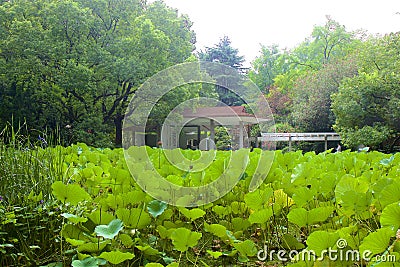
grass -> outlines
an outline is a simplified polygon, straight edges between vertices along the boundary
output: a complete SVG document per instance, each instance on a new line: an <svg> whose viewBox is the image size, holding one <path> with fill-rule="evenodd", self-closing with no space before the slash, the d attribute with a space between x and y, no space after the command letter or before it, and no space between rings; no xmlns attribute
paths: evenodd
<svg viewBox="0 0 400 267"><path fill-rule="evenodd" d="M45 149L49 142L42 137L40 139L33 141L27 136L22 133L26 131L25 126L21 126L17 131L12 127L7 127L0 132L0 195L7 203L15 205L17 204L21 205L25 204L26 198L31 192L38 194L42 193L44 200L51 200L51 184L55 181L61 179L63 175L62 171L63 161L62 148L58 146Z"/></svg>
<svg viewBox="0 0 400 267"><path fill-rule="evenodd" d="M55 139L51 137L47 140L38 133L38 139L32 140L27 134L27 128L24 124L17 129L7 125L0 133L0 266L39 266L52 261L60 255L57 237L61 228L61 223L57 206L51 193L51 184L55 181L63 178L63 155L61 146L48 147Z"/></svg>

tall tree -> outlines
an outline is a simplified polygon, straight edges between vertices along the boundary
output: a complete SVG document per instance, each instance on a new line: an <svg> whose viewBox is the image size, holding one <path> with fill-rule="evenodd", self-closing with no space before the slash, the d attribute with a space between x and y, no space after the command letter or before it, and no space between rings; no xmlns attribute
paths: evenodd
<svg viewBox="0 0 400 267"><path fill-rule="evenodd" d="M351 79L344 80L339 89L339 92L333 96L333 101L332 105L333 111L336 116L335 130L339 132L347 145L350 147L356 147L361 144L391 151L395 150L395 145L399 146L400 134L400 78L398 74L400 70L400 33L388 35L380 39L373 39L365 43L362 51L358 54L361 59L362 65L359 71L359 75Z"/></svg>
<svg viewBox="0 0 400 267"><path fill-rule="evenodd" d="M278 45L273 45L269 46L261 46L261 55L255 59L252 63L252 68L249 73L249 78L262 90L266 93L268 93L270 88L274 83L275 78L279 75L285 73L288 69L288 65L285 61L283 55L282 57L283 52L279 49Z"/></svg>
<svg viewBox="0 0 400 267"><path fill-rule="evenodd" d="M353 76L357 68L352 59L343 59L350 53L358 47L360 43L354 32L348 32L344 26L327 16L326 24L315 26L310 36L301 44L290 50L279 50L277 46L263 47L261 55L253 63L253 70L250 77L260 86L266 87L267 98L274 110L275 118L278 123L290 123L299 130L306 131L324 131L331 130L334 120L334 116L330 109L330 95L338 90L339 84L342 78Z"/></svg>
<svg viewBox="0 0 400 267"><path fill-rule="evenodd" d="M220 39L219 43L211 47L206 47L204 51L200 51L198 56L201 61L215 62L223 64L232 67L240 72L244 71L243 70L244 57L239 55L238 49L232 47L229 37L225 36ZM243 100L228 88L235 86L236 87L241 85L242 81L237 79L237 75L234 77L229 75L217 77L217 81L219 85L216 86L216 90L219 96L220 101L226 104L231 106L244 104Z"/></svg>
<svg viewBox="0 0 400 267"><path fill-rule="evenodd" d="M121 143L122 118L129 100L144 80L164 68L183 61L190 56L194 48L194 32L190 29L191 23L187 16L179 16L177 11L168 7L160 1L149 4L141 0L62 0L32 1L23 0L2 2L0 6L0 60L2 64L0 76L0 98L4 104L0 109L0 118L4 122L14 116L15 121L26 119L30 125L40 129L68 126L67 133L73 132L73 141L83 141L89 134L96 143L90 145L99 145L99 137L107 139L114 135L116 145ZM109 141L104 140L100 145L108 145Z"/></svg>
<svg viewBox="0 0 400 267"><path fill-rule="evenodd" d="M238 69L242 68L244 61L244 57L239 55L239 50L232 47L231 42L228 36L224 36L224 37L220 39L219 43L211 47L206 47L204 51L199 52L199 59L203 61L216 62L224 64L234 68Z"/></svg>
<svg viewBox="0 0 400 267"><path fill-rule="evenodd" d="M291 114L294 124L298 130L308 132L330 132L335 121L335 117L331 109L331 95L337 92L341 82L346 78L351 78L357 75L358 68L357 61L354 57L348 57L348 58L337 60L326 64L319 70L298 78L293 89L293 100L291 108Z"/></svg>
<svg viewBox="0 0 400 267"><path fill-rule="evenodd" d="M290 60L293 65L300 69L309 70L317 70L321 68L332 60L340 59L346 55L356 46L355 39L356 33L347 31L345 26L334 20L329 16L327 16L327 22L322 26L315 26L310 37L292 51Z"/></svg>

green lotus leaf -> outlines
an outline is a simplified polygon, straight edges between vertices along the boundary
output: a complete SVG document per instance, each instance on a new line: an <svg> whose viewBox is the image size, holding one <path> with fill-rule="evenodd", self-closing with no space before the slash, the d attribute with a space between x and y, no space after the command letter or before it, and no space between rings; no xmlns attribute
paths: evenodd
<svg viewBox="0 0 400 267"><path fill-rule="evenodd" d="M158 253L160 252L156 249L155 249L148 245L147 246L143 246L137 245L138 246L134 246L141 251L146 255L152 256L160 254Z"/></svg>
<svg viewBox="0 0 400 267"><path fill-rule="evenodd" d="M225 226L218 224L205 224L205 229L206 231L211 233L221 238L226 237L226 230L227 230Z"/></svg>
<svg viewBox="0 0 400 267"><path fill-rule="evenodd" d="M308 211L303 208L300 208L292 209L287 216L288 220L293 223L301 227L314 224L318 222L322 222L324 221L330 216L334 209L334 207L328 207L319 207Z"/></svg>
<svg viewBox="0 0 400 267"><path fill-rule="evenodd" d="M199 240L202 236L202 234L197 232L193 232L186 228L179 228L172 232L171 236L172 242L174 246L175 249L181 252L183 252L187 251L189 247L193 247L197 245Z"/></svg>
<svg viewBox="0 0 400 267"><path fill-rule="evenodd" d="M62 181L57 181L52 184L53 194L56 198L64 203L69 203L73 205L77 205L81 202L87 200L91 200L91 198L89 194L82 188L77 184L69 184L65 185Z"/></svg>
<svg viewBox="0 0 400 267"><path fill-rule="evenodd" d="M128 209L124 208L121 208L116 211L117 217L124 222L124 225L131 228L141 229L145 228L151 223L151 219L148 213L147 214L144 210L137 208Z"/></svg>
<svg viewBox="0 0 400 267"><path fill-rule="evenodd" d="M67 213L62 213L61 216L67 219L71 222L75 224L85 222L89 219L81 217L80 217L73 214Z"/></svg>
<svg viewBox="0 0 400 267"><path fill-rule="evenodd" d="M251 257L256 255L258 251L254 242L250 240L245 240L245 241L237 243L234 243L234 248L238 250L240 254L239 258L238 258L240 262L247 262L249 261L248 257Z"/></svg>
<svg viewBox="0 0 400 267"><path fill-rule="evenodd" d="M165 227L161 225L160 225L158 226L157 227L157 232L159 233L160 237L164 239L166 238L170 238L173 231L175 231L176 228L172 228L168 229Z"/></svg>
<svg viewBox="0 0 400 267"><path fill-rule="evenodd" d="M244 230L251 226L251 223L246 219L240 218L239 217L231 219L232 226L234 231L236 232L237 231Z"/></svg>
<svg viewBox="0 0 400 267"><path fill-rule="evenodd" d="M157 200L154 200L147 204L147 209L150 214L151 215L155 218L162 214L164 212L168 205L165 202Z"/></svg>
<svg viewBox="0 0 400 267"><path fill-rule="evenodd" d="M104 240L106 241L98 242L86 243L78 246L77 249L78 252L88 252L90 253L102 251L110 242L110 240Z"/></svg>
<svg viewBox="0 0 400 267"><path fill-rule="evenodd" d="M144 266L147 267L164 267L162 264L158 263L148 263Z"/></svg>
<svg viewBox="0 0 400 267"><path fill-rule="evenodd" d="M393 203L389 205L384 208L380 217L380 222L382 227L388 226L393 228L394 229L398 229L400 226L400 202L396 202L398 203Z"/></svg>
<svg viewBox="0 0 400 267"><path fill-rule="evenodd" d="M339 238L339 234L334 232L319 231L315 231L310 234L307 239L306 242L308 246L307 250L311 250L313 251L319 256L321 256L321 252L324 250L332 249L335 247L336 243Z"/></svg>
<svg viewBox="0 0 400 267"><path fill-rule="evenodd" d="M258 223L259 224L264 224L269 221L269 220L273 214L272 208L271 207L269 208L258 210L253 213L249 216L248 221L252 224Z"/></svg>
<svg viewBox="0 0 400 267"><path fill-rule="evenodd" d="M108 224L113 220L115 219L114 215L103 210L95 210L87 216L91 221L97 225L104 224Z"/></svg>
<svg viewBox="0 0 400 267"><path fill-rule="evenodd" d="M361 256L364 252L368 250L373 255L379 254L385 251L390 245L390 240L395 234L395 232L391 229L387 227L383 228L381 228L376 231L369 234L363 239L359 248Z"/></svg>
<svg viewBox="0 0 400 267"><path fill-rule="evenodd" d="M108 239L112 239L116 236L117 236L119 232L123 229L123 223L122 221L118 219L114 219L107 225L100 225L96 226L95 231L96 235Z"/></svg>
<svg viewBox="0 0 400 267"><path fill-rule="evenodd" d="M82 260L74 260L71 265L73 266L71 267L97 267L101 265L105 265L107 262L102 259L100 259L92 257L88 257Z"/></svg>
<svg viewBox="0 0 400 267"><path fill-rule="evenodd" d="M133 246L134 244L134 242L131 236L127 234L120 234L118 238L125 247L129 248Z"/></svg>
<svg viewBox="0 0 400 267"><path fill-rule="evenodd" d="M263 190L262 189L258 189L252 192L246 194L244 197L245 202L248 207L254 210L259 210L265 208L268 204L270 198L273 194L273 189L271 188L267 188Z"/></svg>
<svg viewBox="0 0 400 267"><path fill-rule="evenodd" d="M79 246L85 243L85 241L81 240L73 239L69 238L65 238L67 239L65 240L73 246Z"/></svg>
<svg viewBox="0 0 400 267"><path fill-rule="evenodd" d="M214 259L218 259L219 257L223 255L223 253L218 251L214 251L208 250L206 252L211 255Z"/></svg>
<svg viewBox="0 0 400 267"><path fill-rule="evenodd" d="M283 234L281 238L281 244L283 248L288 249L293 249L297 250L302 249L304 248L304 244L300 243L296 238L289 234Z"/></svg>
<svg viewBox="0 0 400 267"><path fill-rule="evenodd" d="M380 160L380 164L385 166L389 166L393 161L394 159L394 155L393 155L389 158L387 158Z"/></svg>
<svg viewBox="0 0 400 267"><path fill-rule="evenodd" d="M206 213L205 211L199 208L195 208L188 210L190 209L184 208L179 208L179 211L186 217L192 221L193 221L204 216Z"/></svg>
<svg viewBox="0 0 400 267"><path fill-rule="evenodd" d="M316 193L306 187L300 187L295 190L293 196L292 194L292 198L298 207L302 207L304 205L309 201L312 200L315 194Z"/></svg>
<svg viewBox="0 0 400 267"><path fill-rule="evenodd" d="M121 194L121 199L123 203L124 208L125 207L129 205L134 205L142 202L145 201L146 197L146 193L140 190L134 190L127 193Z"/></svg>
<svg viewBox="0 0 400 267"><path fill-rule="evenodd" d="M89 235L82 230L78 225L71 224L67 224L65 225L64 225L62 230L61 232L61 236L65 238L68 238L78 240L82 240L86 242L97 242L97 240L96 238Z"/></svg>
<svg viewBox="0 0 400 267"><path fill-rule="evenodd" d="M400 183L397 181L394 182L384 187L384 188L380 193L378 198L380 203L381 203L382 207L383 208L390 204L395 202L400 201Z"/></svg>
<svg viewBox="0 0 400 267"><path fill-rule="evenodd" d="M127 260L133 259L135 255L129 252L113 251L109 252L105 252L101 253L99 257L104 259L111 263L112 264L119 264Z"/></svg>
<svg viewBox="0 0 400 267"><path fill-rule="evenodd" d="M301 227L307 226L308 222L308 213L306 209L302 208L291 209L287 216L288 220L293 223Z"/></svg>

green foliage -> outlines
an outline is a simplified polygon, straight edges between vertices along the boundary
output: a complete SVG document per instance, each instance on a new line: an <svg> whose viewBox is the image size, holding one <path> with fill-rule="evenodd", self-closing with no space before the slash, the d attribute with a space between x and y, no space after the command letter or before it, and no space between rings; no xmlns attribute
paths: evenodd
<svg viewBox="0 0 400 267"><path fill-rule="evenodd" d="M211 233L218 237L222 238L227 236L227 230L225 226L218 224L214 224L208 225L210 224L205 224L205 229L206 231Z"/></svg>
<svg viewBox="0 0 400 267"><path fill-rule="evenodd" d="M183 252L187 251L189 247L193 247L197 245L200 238L201 238L202 234L197 232L193 232L188 229L184 228L178 228L172 232L171 236L172 242L174 246L175 249L181 252Z"/></svg>
<svg viewBox="0 0 400 267"><path fill-rule="evenodd" d="M400 227L400 202L396 202L398 203L393 203L385 207L382 212L380 219L380 223L383 227L387 226L388 227L392 227L392 229L399 229Z"/></svg>
<svg viewBox="0 0 400 267"><path fill-rule="evenodd" d="M62 213L61 216L67 219L74 224L81 223L83 223L87 221L87 218L80 217L73 214L67 213Z"/></svg>
<svg viewBox="0 0 400 267"><path fill-rule="evenodd" d="M332 131L332 126L335 122L335 117L331 109L331 95L338 92L340 83L343 79L354 77L357 73L357 61L350 57L344 59L332 60L318 70L297 79L296 84L293 88L293 102L291 108L293 121L297 128L305 132L328 132Z"/></svg>
<svg viewBox="0 0 400 267"><path fill-rule="evenodd" d="M362 254L366 250L368 250L372 252L372 256L383 252L391 245L389 243L392 236L394 236L394 231L389 228L381 228L374 232L367 235L364 239L360 245L360 251Z"/></svg>
<svg viewBox="0 0 400 267"><path fill-rule="evenodd" d="M112 239L119 234L119 233L123 228L123 222L120 220L116 219L112 221L107 225L97 225L94 231L98 237L99 236L102 237L106 239Z"/></svg>
<svg viewBox="0 0 400 267"><path fill-rule="evenodd" d="M155 200L153 200L147 205L147 209L151 216L155 218L156 218L162 214L163 214L167 207L167 203L161 201Z"/></svg>
<svg viewBox="0 0 400 267"><path fill-rule="evenodd" d="M399 96L398 77L397 73L399 66L395 57L388 57L398 50L397 43L399 35L391 35L381 40L378 40L377 44L373 43L369 44L372 50L378 46L380 51L366 56L365 65L358 76L344 81L341 86L338 93L333 96L333 102L332 107L336 117L335 129L341 134L346 144L350 147L356 147L361 144L376 148L380 147L384 148L385 143L388 150L393 150L396 139L400 130L398 119L400 115L398 111ZM373 64L377 67L373 69L367 64ZM373 63L368 62L370 59ZM390 62L394 64L387 64Z"/></svg>
<svg viewBox="0 0 400 267"><path fill-rule="evenodd" d="M288 220L293 223L299 226L300 227L308 226L319 222L322 222L328 219L334 209L332 208L334 207L319 207L317 208L312 209L309 211L305 210L304 208L300 208L292 209L287 215Z"/></svg>
<svg viewBox="0 0 400 267"><path fill-rule="evenodd" d="M321 256L322 251L327 250L330 248L334 248L337 241L339 237L338 233L322 231L315 231L309 235L306 242L308 246L307 248L310 250L314 251L317 255L317 256Z"/></svg>
<svg viewBox="0 0 400 267"><path fill-rule="evenodd" d="M203 61L218 62L229 66L233 68L241 68L244 61L244 57L238 55L239 51L231 46L231 42L228 36L224 36L224 37L220 39L219 43L212 47L208 47L203 51L199 52L199 59Z"/></svg>
<svg viewBox="0 0 400 267"><path fill-rule="evenodd" d="M198 55L200 61L217 62L226 65L239 71L241 71L244 61L244 57L239 55L238 49L232 47L229 37L225 36L220 39L219 43L211 47L206 47L205 51L201 51ZM219 96L219 100L229 106L238 106L244 104L243 100L228 88L239 87L243 82L235 76L225 74L217 77L215 89Z"/></svg>
<svg viewBox="0 0 400 267"><path fill-rule="evenodd" d="M64 155L62 147L53 147L44 149L45 145L42 141L26 137L25 125L18 128L8 127L0 132L0 266L18 266L41 265L49 261L56 261L60 252L60 247L56 245L57 237L59 233L61 224L60 216L62 212L51 193L51 184L55 181L62 179L63 175L63 159ZM52 142L49 137L48 142Z"/></svg>
<svg viewBox="0 0 400 267"><path fill-rule="evenodd" d="M229 150L232 148L232 144L231 139L225 127L221 127L221 126L215 128L215 134L216 148L219 150Z"/></svg>
<svg viewBox="0 0 400 267"><path fill-rule="evenodd" d="M78 205L80 202L91 199L89 194L82 188L79 185L75 184L71 184L65 185L64 183L60 181L57 181L52 184L53 194L56 198L64 203L69 203L73 205Z"/></svg>
<svg viewBox="0 0 400 267"><path fill-rule="evenodd" d="M398 248L394 234L399 226L399 198L397 193L400 174L399 155L386 155L378 152L356 153L345 151L333 154L328 152L319 154L294 152L288 153L276 152L274 163L263 184L252 192L247 192L251 178L257 166L248 161L243 177L231 191L213 203L195 208L176 208L154 199L141 190L129 174L122 149L109 149L99 150L80 144L60 149L65 156L62 171L68 179L68 185L56 180L53 185L55 203L43 205L34 210L40 220L31 221L30 214L5 204L5 200L0 201L0 253L24 253L25 258L17 263L39 263L43 265L60 262L67 266L98 266L102 264L137 264L143 266L151 263L188 265L196 265L200 260L209 266L220 265L235 265L239 262L251 264L256 258L257 252L266 246L270 249L294 249L301 254L313 249L320 257L325 249L336 249L339 238L346 240L348 248L363 251L371 248L373 263L377 255L398 253ZM162 160L159 168L164 178L174 175L176 181L181 178L190 187L198 176L171 167L168 161ZM218 151L216 159L202 176L212 181L212 176L221 174L214 169L223 170L224 166L220 159L226 159L228 151ZM35 253L35 246L46 248L48 242L59 253L45 261L40 261ZM32 232L24 232L25 238L19 237L16 230L20 223L25 224L29 222ZM158 166L158 154L156 149L146 148L154 166ZM148 166L140 166L141 150L133 147L131 152L139 155L137 166L146 175ZM44 242L30 240L28 234L34 236L39 233L48 238ZM10 257L3 257L1 264L6 266L13 262ZM197 158L197 152L189 150L184 152L190 158ZM254 157L261 151L255 150L247 156ZM36 199L41 194L32 194L29 199ZM54 233L53 238L45 234ZM355 260L351 264L362 264ZM54 213L54 206L60 210ZM302 263L299 258L293 262ZM330 262L326 257L323 262ZM21 244L23 240L27 246Z"/></svg>
<svg viewBox="0 0 400 267"><path fill-rule="evenodd" d="M75 260L73 261L71 266L74 267L97 267L101 265L105 265L106 263L106 261L92 257L88 257L82 260Z"/></svg>
<svg viewBox="0 0 400 267"><path fill-rule="evenodd" d="M116 211L116 213L117 217L123 221L126 226L133 228L141 229L145 228L148 224L150 224L151 220L150 216L141 209L137 208L127 209L129 208L121 208Z"/></svg>
<svg viewBox="0 0 400 267"><path fill-rule="evenodd" d="M351 32L328 16L326 24L315 26L311 35L306 41L289 51L280 51L277 46L263 47L261 54L253 63L254 71L250 72L250 77L262 88L268 87L268 99L276 116L275 120L280 123L289 123L297 131L318 132L335 130L340 134L346 146L355 149L361 145L384 150L389 152L398 150L399 138L399 118L398 67L398 43L399 35L395 33L382 37L358 40L359 32Z"/></svg>
<svg viewBox="0 0 400 267"><path fill-rule="evenodd" d="M105 0L91 1L74 0L70 1L57 1L51 0L38 3L27 1L0 2L1 21L0 58L0 101L2 105L0 109L0 127L13 116L15 124L26 119L29 128L52 131L60 128L63 142L68 143L82 142L101 147L110 147L121 144L121 130L123 115L130 98L146 78L167 67L185 61L194 49L194 34L191 28L192 24L187 16L181 16L173 9L168 7L161 1L150 3L134 0L127 0L110 2Z"/></svg>
<svg viewBox="0 0 400 267"><path fill-rule="evenodd" d="M237 259L241 262L248 262L249 260L248 256L249 257L252 257L256 255L257 251L258 251L254 242L250 240L246 240L244 241L239 243L235 243L234 246L235 250L236 248L240 254L241 255Z"/></svg>
<svg viewBox="0 0 400 267"><path fill-rule="evenodd" d="M278 45L273 45L269 46L261 46L261 55L255 59L252 63L253 68L249 73L249 78L264 92L269 93L269 89L274 83L275 78L279 75L285 73L287 70L288 65L286 64Z"/></svg>
<svg viewBox="0 0 400 267"><path fill-rule="evenodd" d="M180 212L186 217L192 221L193 221L204 216L206 214L204 210L197 208L191 209L183 208L179 208Z"/></svg>
<svg viewBox="0 0 400 267"><path fill-rule="evenodd" d="M101 253L99 257L102 258L106 260L112 264L119 264L127 260L133 259L134 258L134 254L127 252L113 251L111 252L105 252Z"/></svg>

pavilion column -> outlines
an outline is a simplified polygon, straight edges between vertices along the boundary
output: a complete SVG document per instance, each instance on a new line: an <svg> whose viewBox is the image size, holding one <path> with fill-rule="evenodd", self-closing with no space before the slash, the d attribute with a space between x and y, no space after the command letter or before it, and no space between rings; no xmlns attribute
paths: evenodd
<svg viewBox="0 0 400 267"><path fill-rule="evenodd" d="M243 148L244 144L243 146L244 140L244 126L243 121L240 121L239 124L239 149Z"/></svg>
<svg viewBox="0 0 400 267"><path fill-rule="evenodd" d="M210 119L210 139L211 141L208 147L209 150L215 149L215 146L213 145L215 141L215 121L212 119Z"/></svg>
<svg viewBox="0 0 400 267"><path fill-rule="evenodd" d="M171 133L172 139L171 149L178 148L179 148L179 132L177 131L177 127L174 125L171 126L172 135Z"/></svg>
<svg viewBox="0 0 400 267"><path fill-rule="evenodd" d="M169 149L170 147L171 140L170 133L171 135L170 131L170 127L171 126L167 125L165 126L164 126L162 134L162 138L161 139L164 143L162 145L163 148L165 148Z"/></svg>
<svg viewBox="0 0 400 267"><path fill-rule="evenodd" d="M144 146L145 144L145 128L143 127L138 127L134 130L136 130L134 134L135 144L137 146Z"/></svg>

